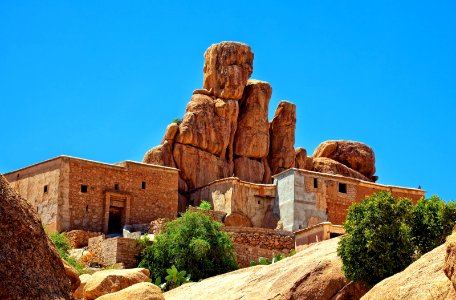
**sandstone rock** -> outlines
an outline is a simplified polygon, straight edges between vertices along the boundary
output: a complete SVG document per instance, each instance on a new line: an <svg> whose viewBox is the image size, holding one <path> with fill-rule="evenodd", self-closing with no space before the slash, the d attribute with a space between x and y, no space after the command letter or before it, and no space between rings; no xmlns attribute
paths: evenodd
<svg viewBox="0 0 456 300"><path fill-rule="evenodd" d="M456 293L450 280L445 275L443 271L445 256L445 245L442 245L427 253L408 267L405 270L385 279L376 285L367 293L362 298L363 300L392 299L398 300L401 299L407 300L414 299L419 300L431 300L456 299Z"/></svg>
<svg viewBox="0 0 456 300"><path fill-rule="evenodd" d="M54 247L48 239L41 223L40 219L32 205L18 195L10 186L6 179L0 174L0 299L69 299L71 291L70 281L67 276L62 261Z"/></svg>
<svg viewBox="0 0 456 300"><path fill-rule="evenodd" d="M249 227L253 227L253 225L250 219L245 215L239 212L233 212L225 217L224 224L226 226L234 226Z"/></svg>
<svg viewBox="0 0 456 300"><path fill-rule="evenodd" d="M163 300L165 299L160 288L153 284L149 282L141 282L126 288L114 293L107 294L96 299L99 300L140 300L138 299L145 300Z"/></svg>
<svg viewBox="0 0 456 300"><path fill-rule="evenodd" d="M224 159L222 159L205 151L200 150L194 147L175 143L174 148L174 158L177 166L181 171L181 175L190 189L203 186L217 179L229 177L229 166Z"/></svg>
<svg viewBox="0 0 456 300"><path fill-rule="evenodd" d="M447 240L445 245L446 247L446 254L444 266L444 271L446 275L451 281L453 285L453 286L456 290L456 232L453 231L453 234L447 237Z"/></svg>
<svg viewBox="0 0 456 300"><path fill-rule="evenodd" d="M64 260L62 258L63 266L64 264L65 273L70 280L72 292L74 293L79 286L81 282L79 278L79 273L69 264Z"/></svg>
<svg viewBox="0 0 456 300"><path fill-rule="evenodd" d="M251 158L261 158L267 156L269 149L269 133L268 110L269 102L272 92L271 86L266 82L254 80L249 80L245 88L243 97L240 103L240 110L237 128L234 141L234 154L238 156L243 156Z"/></svg>
<svg viewBox="0 0 456 300"><path fill-rule="evenodd" d="M147 282L150 280L149 275L150 275L148 270L143 268L134 268L136 269L105 270L94 273L90 279L86 284L84 290L84 297L88 300L95 299L103 295L116 292L128 287L134 284L141 282Z"/></svg>
<svg viewBox="0 0 456 300"><path fill-rule="evenodd" d="M295 161L295 152L294 148L295 138L296 114L296 108L295 104L285 101L281 101L276 110L275 115L270 125L270 150L268 159L272 174L273 175L277 174L287 169L294 167Z"/></svg>
<svg viewBox="0 0 456 300"><path fill-rule="evenodd" d="M307 153L306 149L302 148L296 148L295 151L295 167L299 169L306 169Z"/></svg>
<svg viewBox="0 0 456 300"><path fill-rule="evenodd" d="M307 156L306 158L306 162L305 169L308 170L313 170L313 157L311 156Z"/></svg>
<svg viewBox="0 0 456 300"><path fill-rule="evenodd" d="M253 69L253 60L254 56L249 46L243 43L231 42L221 42L221 43L211 45L206 51L204 55L205 64L204 65L204 81L203 88L210 91L214 96L224 99L233 99L238 100L242 97L243 91L248 79L252 73Z"/></svg>
<svg viewBox="0 0 456 300"><path fill-rule="evenodd" d="M145 155L143 159L144 163L170 167L176 167L173 157L173 149L172 145L169 141L165 141L164 143L153 148L148 151Z"/></svg>
<svg viewBox="0 0 456 300"><path fill-rule="evenodd" d="M349 283L341 271L341 262L336 253L338 238L329 240L314 244L302 251L290 257L271 265L250 267L206 279L197 283L189 283L165 293L165 299L169 300L178 299L228 299L232 300L237 299L316 299L320 300L331 299L359 299L363 292L355 289L344 289Z"/></svg>
<svg viewBox="0 0 456 300"><path fill-rule="evenodd" d="M375 174L375 156L373 150L365 144L359 142L339 140L337 141L327 141L320 144L315 150L313 156L314 158L325 157L335 160L364 175L365 177L370 178Z"/></svg>
<svg viewBox="0 0 456 300"><path fill-rule="evenodd" d="M322 157L313 157L313 165L312 170L323 173L334 174L345 176L367 181L372 181L360 173L350 168L343 164L328 158Z"/></svg>
<svg viewBox="0 0 456 300"><path fill-rule="evenodd" d="M239 110L238 101L230 100L214 99L208 96L200 94L194 94L187 106L183 120L179 127L179 132L174 140L178 143L193 146L221 157L225 157L226 150L232 148Z"/></svg>
<svg viewBox="0 0 456 300"><path fill-rule="evenodd" d="M262 162L264 170L263 180L263 184L271 184L272 182L272 177L271 169L270 169L267 157L263 157L262 160Z"/></svg>
<svg viewBox="0 0 456 300"><path fill-rule="evenodd" d="M264 174L264 167L262 163L256 160L243 157L234 159L234 175L241 180L249 182L258 183L262 183Z"/></svg>
<svg viewBox="0 0 456 300"><path fill-rule="evenodd" d="M84 290L85 286L92 276L89 274L83 274L79 276L80 283L77 289L74 291L73 296L75 300L84 300Z"/></svg>
<svg viewBox="0 0 456 300"><path fill-rule="evenodd" d="M167 126L164 137L162 141L162 145L165 141L169 141L169 142L173 141L179 129L179 125L176 123L172 123Z"/></svg>

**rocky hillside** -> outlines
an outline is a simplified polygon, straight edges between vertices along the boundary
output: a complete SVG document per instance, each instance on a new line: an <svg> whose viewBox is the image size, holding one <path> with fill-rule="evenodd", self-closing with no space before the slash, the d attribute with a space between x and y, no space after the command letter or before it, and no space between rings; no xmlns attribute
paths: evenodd
<svg viewBox="0 0 456 300"><path fill-rule="evenodd" d="M209 47L204 55L204 76L203 89L195 90L186 108L181 124L173 123L168 126L161 144L149 150L144 157L143 162L180 168L179 193L184 194L189 190L203 186L217 179L234 176L246 181L257 183L271 183L271 176L293 167L321 172L343 175L369 181L375 181L375 156L371 148L359 142L343 141L330 141L323 143L317 148L312 156L307 156L307 151L303 148L295 149L296 105L287 101L280 102L271 121L268 120L269 103L272 93L272 87L265 81L249 80L253 70L254 55L249 46L241 43L233 42L223 42Z"/></svg>
<svg viewBox="0 0 456 300"><path fill-rule="evenodd" d="M337 238L315 244L293 256L271 265L246 268L207 279L200 282L187 284L165 293L165 300L178 299L289 299L314 299L318 300L331 299L358 299L366 292L361 286L349 283L341 271L341 262L336 253L338 238Z"/></svg>

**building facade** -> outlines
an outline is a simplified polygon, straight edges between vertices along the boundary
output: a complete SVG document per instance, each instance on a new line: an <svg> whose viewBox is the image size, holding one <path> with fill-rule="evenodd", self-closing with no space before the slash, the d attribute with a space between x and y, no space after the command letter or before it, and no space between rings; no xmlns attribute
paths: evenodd
<svg viewBox="0 0 456 300"><path fill-rule="evenodd" d="M176 218L178 213L178 169L129 161L125 161L117 164L109 164L65 156L60 156L4 175L14 189L35 207L43 222L50 230L65 231L77 229L107 233L121 233L123 225L148 223L158 218Z"/></svg>

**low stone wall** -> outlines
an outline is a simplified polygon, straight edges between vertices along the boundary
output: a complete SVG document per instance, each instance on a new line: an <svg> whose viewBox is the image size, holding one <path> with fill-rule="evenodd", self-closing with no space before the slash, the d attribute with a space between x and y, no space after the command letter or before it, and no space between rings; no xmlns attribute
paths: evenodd
<svg viewBox="0 0 456 300"><path fill-rule="evenodd" d="M244 267L249 266L250 261L258 261L259 256L271 259L278 254L288 254L295 248L294 233L287 231L261 228L243 227L223 227L222 230L229 233L233 241L239 266Z"/></svg>
<svg viewBox="0 0 456 300"><path fill-rule="evenodd" d="M103 234L99 232L95 232L80 230L71 230L73 231L65 232L64 234L68 239L72 248L80 248L88 246L88 243L89 239L94 237L103 235Z"/></svg>
<svg viewBox="0 0 456 300"><path fill-rule="evenodd" d="M118 263L122 263L125 268L133 268L137 266L137 257L141 251L136 239L119 237L105 239L105 236L100 236L89 239L89 244L88 249L91 254L90 257L90 261L86 261L85 264L90 264L90 262L97 262L104 266L112 265Z"/></svg>
<svg viewBox="0 0 456 300"><path fill-rule="evenodd" d="M295 236L295 248L298 252L308 247L307 245L325 240L345 234L344 226L340 225L334 225L329 222L323 222L304 229L302 229L294 232Z"/></svg>

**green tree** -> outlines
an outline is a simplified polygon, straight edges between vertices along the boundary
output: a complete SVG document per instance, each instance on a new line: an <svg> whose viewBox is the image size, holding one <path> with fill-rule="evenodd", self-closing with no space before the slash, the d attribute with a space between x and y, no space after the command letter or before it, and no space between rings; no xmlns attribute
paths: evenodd
<svg viewBox="0 0 456 300"><path fill-rule="evenodd" d="M211 203L205 200L204 200L202 201L201 202L199 206L200 209L205 210L210 210L212 209L212 205L210 204Z"/></svg>
<svg viewBox="0 0 456 300"><path fill-rule="evenodd" d="M412 214L412 205L409 199L394 199L390 192L380 192L375 194L358 204L353 205L349 208L347 218L344 224L347 234L341 238L337 252L342 260L344 274L349 280L362 281L372 286L383 279L403 270L412 262L415 249L410 227L408 221Z"/></svg>
<svg viewBox="0 0 456 300"><path fill-rule="evenodd" d="M230 236L227 233L220 230L222 224L199 212L193 212L187 211L179 218L166 224L164 230L156 236L153 244L145 248L142 252L139 266L147 268L151 271L151 279L164 278L169 275L166 271L174 266L179 270L185 270L191 277L195 281L234 270L238 268L236 261L234 249Z"/></svg>

